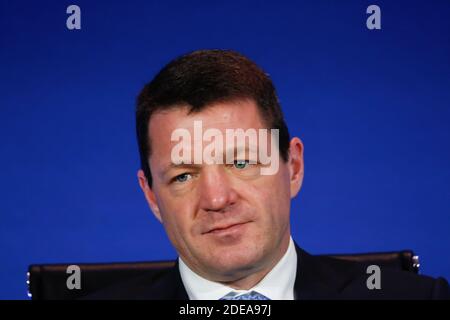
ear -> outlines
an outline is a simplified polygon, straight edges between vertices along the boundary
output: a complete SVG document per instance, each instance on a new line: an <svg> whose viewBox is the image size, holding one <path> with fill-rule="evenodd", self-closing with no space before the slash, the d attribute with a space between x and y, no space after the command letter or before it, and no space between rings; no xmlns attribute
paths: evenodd
<svg viewBox="0 0 450 320"><path fill-rule="evenodd" d="M162 223L162 220L160 212L159 207L156 200L155 194L148 184L148 181L144 174L143 170L138 170L137 175L140 187L144 194L146 198L147 202L153 213L156 218Z"/></svg>
<svg viewBox="0 0 450 320"><path fill-rule="evenodd" d="M304 174L304 170L303 149L304 149L302 141L298 137L294 137L290 142L289 153L289 159L288 163L290 175L290 186L291 198L294 198L298 193L301 188L303 180Z"/></svg>

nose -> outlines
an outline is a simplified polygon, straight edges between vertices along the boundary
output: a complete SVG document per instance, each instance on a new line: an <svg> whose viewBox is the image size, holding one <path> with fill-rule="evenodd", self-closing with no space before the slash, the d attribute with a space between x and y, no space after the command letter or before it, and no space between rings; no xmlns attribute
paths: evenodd
<svg viewBox="0 0 450 320"><path fill-rule="evenodd" d="M238 196L236 192L232 187L230 179L224 169L219 165L209 165L204 167L200 179L201 186L200 197L200 205L203 210L210 212L225 212L236 203Z"/></svg>

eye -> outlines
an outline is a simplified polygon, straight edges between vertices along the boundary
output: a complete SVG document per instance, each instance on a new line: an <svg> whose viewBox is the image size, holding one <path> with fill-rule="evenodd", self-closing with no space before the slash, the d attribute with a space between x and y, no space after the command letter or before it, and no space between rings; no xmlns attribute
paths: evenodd
<svg viewBox="0 0 450 320"><path fill-rule="evenodd" d="M184 173L179 175L174 178L173 179L174 182L183 183L187 181L192 178L192 175L188 173Z"/></svg>
<svg viewBox="0 0 450 320"><path fill-rule="evenodd" d="M249 161L247 160L235 160L234 163L235 168L240 169L240 170L244 169L249 165Z"/></svg>

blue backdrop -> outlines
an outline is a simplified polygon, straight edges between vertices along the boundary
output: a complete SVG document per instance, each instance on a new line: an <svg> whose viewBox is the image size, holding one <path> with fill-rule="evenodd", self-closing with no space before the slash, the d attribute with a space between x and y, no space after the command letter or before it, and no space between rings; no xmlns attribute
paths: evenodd
<svg viewBox="0 0 450 320"><path fill-rule="evenodd" d="M305 249L313 253L377 251L413 248L422 258L422 274L450 276L450 1L294 1L290 2L226 1L213 3L209 1L129 1L120 3L112 1L2 1L0 5L0 107L1 167L0 192L0 298L26 299L25 273L30 263L131 261L175 258L175 254L161 226L152 215L138 186L136 174L139 164L134 125L134 101L139 91L168 60L183 53L200 48L227 48L242 52L262 66L274 80L292 135L298 135L305 144L305 178L302 191L292 204L292 229L294 237ZM366 8L372 4L380 5L382 30L366 29ZM81 7L81 30L68 31L66 8L73 3Z"/></svg>

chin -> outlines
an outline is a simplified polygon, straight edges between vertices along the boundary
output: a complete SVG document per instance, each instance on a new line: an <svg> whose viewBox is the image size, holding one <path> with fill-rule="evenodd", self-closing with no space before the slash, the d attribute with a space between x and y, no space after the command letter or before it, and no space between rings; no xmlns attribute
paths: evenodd
<svg viewBox="0 0 450 320"><path fill-rule="evenodd" d="M228 250L230 251L223 254L218 253L218 254L211 257L210 264L213 269L218 271L218 273L227 274L225 273L235 274L236 272L248 270L255 268L259 263L262 257L262 255L255 251L249 252L246 250L238 251Z"/></svg>

